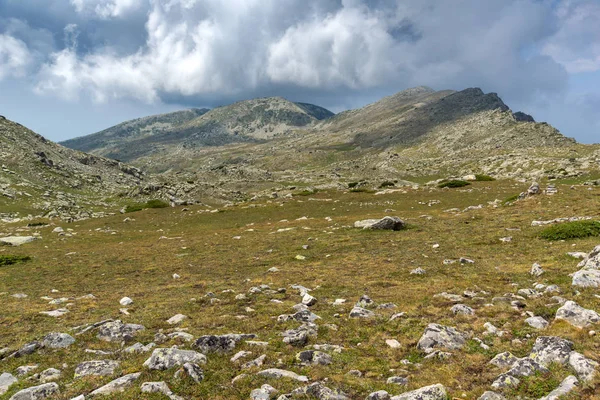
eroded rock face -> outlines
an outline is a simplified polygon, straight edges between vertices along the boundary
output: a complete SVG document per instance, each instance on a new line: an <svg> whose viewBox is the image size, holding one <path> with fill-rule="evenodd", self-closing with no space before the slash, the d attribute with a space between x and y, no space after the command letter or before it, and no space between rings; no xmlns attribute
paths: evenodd
<svg viewBox="0 0 600 400"><path fill-rule="evenodd" d="M28 388L20 391L14 394L9 400L39 400L49 398L59 393L59 386L55 383L47 383L41 385Z"/></svg>
<svg viewBox="0 0 600 400"><path fill-rule="evenodd" d="M432 352L437 348L442 348L450 350L456 350L461 348L465 343L467 339L467 335L458 331L454 328L436 324L429 324L416 347L428 353Z"/></svg>
<svg viewBox="0 0 600 400"><path fill-rule="evenodd" d="M573 301L567 301L564 305L557 310L555 319L560 320L564 320L568 322L572 325L579 328L585 328L595 324L600 323L600 315L595 311L581 307Z"/></svg>
<svg viewBox="0 0 600 400"><path fill-rule="evenodd" d="M225 335L208 335L198 338L194 344L194 348L198 349L204 353L223 353L232 351L236 347L237 343L243 340L247 340L256 338L256 335L252 334L229 334Z"/></svg>
<svg viewBox="0 0 600 400"><path fill-rule="evenodd" d="M392 230L397 231L402 229L405 227L405 223L398 217L393 217L387 216L383 218L378 220L376 219L372 219L357 221L354 223L354 227L363 229L368 230Z"/></svg>
<svg viewBox="0 0 600 400"><path fill-rule="evenodd" d="M112 342L128 341L133 339L134 336L140 331L145 330L145 327L143 325L133 324L124 324L121 320L116 320L104 324L99 327L97 337L101 340Z"/></svg>
<svg viewBox="0 0 600 400"><path fill-rule="evenodd" d="M410 392L404 393L400 395L392 397L391 400L447 400L447 394L446 390L444 386L440 384L437 384L424 387Z"/></svg>
<svg viewBox="0 0 600 400"><path fill-rule="evenodd" d="M205 355L191 350L181 350L174 348L158 348L153 351L152 355L144 364L145 367L155 370L166 370L178 366L182 366L186 363L205 364L207 360Z"/></svg>

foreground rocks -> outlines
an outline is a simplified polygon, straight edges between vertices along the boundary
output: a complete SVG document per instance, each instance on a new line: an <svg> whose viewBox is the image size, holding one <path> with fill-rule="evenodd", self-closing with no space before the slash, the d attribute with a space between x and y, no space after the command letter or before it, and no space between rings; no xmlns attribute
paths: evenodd
<svg viewBox="0 0 600 400"><path fill-rule="evenodd" d="M397 217L387 216L383 218L378 220L376 219L372 219L357 221L354 223L354 227L363 229L368 230L392 230L396 231L404 229L406 225L405 225L404 221Z"/></svg>

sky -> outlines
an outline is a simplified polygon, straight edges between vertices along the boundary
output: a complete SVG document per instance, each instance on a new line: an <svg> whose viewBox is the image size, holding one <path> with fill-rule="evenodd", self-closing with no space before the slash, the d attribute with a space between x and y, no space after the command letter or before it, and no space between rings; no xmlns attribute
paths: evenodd
<svg viewBox="0 0 600 400"><path fill-rule="evenodd" d="M335 112L357 108L404 89L417 86L459 90L471 87L497 93L513 111L524 111L584 143L600 143L600 0L172 0L0 0L0 113L55 141L93 133L128 119L193 107L213 107L255 97L276 96L323 106Z"/></svg>

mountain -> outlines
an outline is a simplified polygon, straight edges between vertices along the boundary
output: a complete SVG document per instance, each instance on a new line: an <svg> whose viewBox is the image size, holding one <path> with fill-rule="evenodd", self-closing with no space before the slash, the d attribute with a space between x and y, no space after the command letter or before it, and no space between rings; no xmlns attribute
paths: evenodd
<svg viewBox="0 0 600 400"><path fill-rule="evenodd" d="M211 110L197 109L148 117L126 122L94 134L62 142L64 146L121 160L130 161L140 157L167 152L175 152L182 148L191 148L205 146L217 146L239 142L259 142L284 135L294 129L308 126L333 115L329 110L311 104L301 103L294 103L279 97L243 101Z"/></svg>

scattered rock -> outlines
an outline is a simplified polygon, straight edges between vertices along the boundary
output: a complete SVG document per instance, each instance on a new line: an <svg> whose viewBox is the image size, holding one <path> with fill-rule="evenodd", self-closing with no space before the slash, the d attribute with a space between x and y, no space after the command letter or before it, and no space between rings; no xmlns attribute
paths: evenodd
<svg viewBox="0 0 600 400"><path fill-rule="evenodd" d="M97 337L98 339L110 342L127 341L131 340L139 331L145 330L144 326L136 324L125 324L119 320L104 323L98 328L98 332Z"/></svg>
<svg viewBox="0 0 600 400"><path fill-rule="evenodd" d="M542 330L547 328L549 324L544 318L537 316L533 316L535 317L530 317L525 320L526 323L532 327L537 329Z"/></svg>
<svg viewBox="0 0 600 400"><path fill-rule="evenodd" d="M42 343L44 347L56 349L59 348L66 348L72 345L76 341L73 337L68 334L64 333L50 333L43 338Z"/></svg>
<svg viewBox="0 0 600 400"><path fill-rule="evenodd" d="M9 373L4 373L0 374L0 395L2 395L8 391L8 390L13 384L19 382L17 381L19 380Z"/></svg>
<svg viewBox="0 0 600 400"><path fill-rule="evenodd" d="M180 323L189 318L185 315L181 314L176 314L176 315L167 320L167 323L171 325L179 324Z"/></svg>
<svg viewBox="0 0 600 400"><path fill-rule="evenodd" d="M567 301L564 305L557 310L555 320L564 320L568 322L572 325L579 328L585 328L600 322L600 315L594 311L589 309L586 309L578 305L573 301Z"/></svg>
<svg viewBox="0 0 600 400"><path fill-rule="evenodd" d="M534 263L531 269L530 274L535 277L537 277L541 276L544 272L544 271L540 264L536 263Z"/></svg>
<svg viewBox="0 0 600 400"><path fill-rule="evenodd" d="M199 383L204 380L204 372L200 366L194 363L184 363L182 367L175 374L175 378L182 378L186 376L193 380L194 382Z"/></svg>
<svg viewBox="0 0 600 400"><path fill-rule="evenodd" d="M296 374L296 373L289 371L275 368L271 368L258 372L257 375L263 377L276 379L287 378L301 382L308 382L308 377Z"/></svg>
<svg viewBox="0 0 600 400"><path fill-rule="evenodd" d="M435 348L443 348L451 350L459 349L466 343L467 335L458 331L454 328L433 323L428 325L423 335L420 339L417 345L417 348L426 352L429 353L435 350Z"/></svg>
<svg viewBox="0 0 600 400"><path fill-rule="evenodd" d="M123 297L119 302L122 306L127 306L133 304L133 300L131 298L127 297Z"/></svg>
<svg viewBox="0 0 600 400"><path fill-rule="evenodd" d="M112 393L122 392L133 384L134 381L138 379L141 373L131 373L133 374L128 374L116 379L101 387L95 390L90 393L91 396L114 394Z"/></svg>
<svg viewBox="0 0 600 400"><path fill-rule="evenodd" d="M428 386L396 396L392 397L391 400L446 400L448 395L444 386L439 384Z"/></svg>
<svg viewBox="0 0 600 400"><path fill-rule="evenodd" d="M405 223L399 217L393 217L387 216L379 220L372 219L357 221L353 224L355 228L360 228L368 230L392 230L396 231L401 230L405 227Z"/></svg>
<svg viewBox="0 0 600 400"><path fill-rule="evenodd" d="M351 319L352 318L371 318L375 317L375 313L371 311L364 308L355 306L351 311L349 315Z"/></svg>
<svg viewBox="0 0 600 400"><path fill-rule="evenodd" d="M150 358L144 362L144 366L152 370L166 370L176 366L181 366L186 363L205 364L207 360L206 356L195 351L189 350L180 350L176 348L156 348L153 352Z"/></svg>
<svg viewBox="0 0 600 400"><path fill-rule="evenodd" d="M549 394L546 396L539 399L541 400L558 400L569 393L573 390L579 385L578 381L576 377L571 375L563 380L559 386Z"/></svg>
<svg viewBox="0 0 600 400"><path fill-rule="evenodd" d="M568 363L575 371L581 380L585 382L589 382L593 380L596 374L596 369L599 365L597 362L587 358L581 354L574 351L570 353Z"/></svg>
<svg viewBox="0 0 600 400"><path fill-rule="evenodd" d="M20 391L14 394L9 400L38 400L45 399L58 394L59 392L59 386L55 383L47 383L41 385L28 388Z"/></svg>
<svg viewBox="0 0 600 400"><path fill-rule="evenodd" d="M457 304L452 307L451 308L452 313L455 315L464 315L471 316L475 314L474 310L470 307L464 304Z"/></svg>
<svg viewBox="0 0 600 400"><path fill-rule="evenodd" d="M307 350L301 352L296 355L296 359L302 364L307 365L328 365L332 363L332 357L328 354L319 351L311 350Z"/></svg>
<svg viewBox="0 0 600 400"><path fill-rule="evenodd" d="M236 347L237 343L243 340L247 340L256 338L256 335L252 334L229 334L225 335L210 335L202 336L196 340L193 347L199 349L203 353L212 353L216 352L221 353L230 352Z"/></svg>
<svg viewBox="0 0 600 400"><path fill-rule="evenodd" d="M78 364L75 370L74 378L77 378L87 376L108 376L113 375L116 369L120 364L118 361L110 360L91 360L93 361L88 361Z"/></svg>

